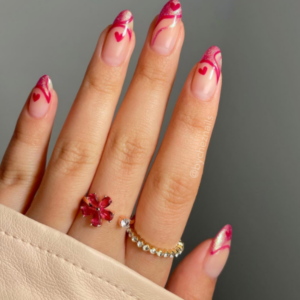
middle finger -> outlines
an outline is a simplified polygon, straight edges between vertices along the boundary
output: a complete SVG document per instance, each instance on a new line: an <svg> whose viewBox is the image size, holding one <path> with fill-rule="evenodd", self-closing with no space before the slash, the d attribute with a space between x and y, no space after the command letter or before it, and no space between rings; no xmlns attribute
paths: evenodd
<svg viewBox="0 0 300 300"><path fill-rule="evenodd" d="M95 177L90 190L93 193L97 193L101 200L106 195L110 196L113 201L111 208L119 215L130 216L142 185L148 167L156 146L166 106L176 73L184 36L183 24L181 20L181 6L177 0L172 0L165 5L159 17L152 23L133 79L125 98L113 124ZM124 261L124 230L118 228L116 217L108 227L103 221L103 227L98 230L93 230L89 227L90 219L82 219L80 211L68 234L88 245L120 261Z"/></svg>

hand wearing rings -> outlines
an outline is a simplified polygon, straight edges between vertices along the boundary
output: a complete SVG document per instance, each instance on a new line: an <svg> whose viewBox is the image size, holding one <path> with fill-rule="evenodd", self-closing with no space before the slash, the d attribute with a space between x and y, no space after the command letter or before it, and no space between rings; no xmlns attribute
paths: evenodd
<svg viewBox="0 0 300 300"><path fill-rule="evenodd" d="M28 217L64 233L116 260L162 287L168 282L167 289L183 298L211 300L217 278L223 270L230 252L232 232L231 225L224 226L216 237L200 243L198 232L203 228L186 229L195 231L194 240L200 245L189 254L191 245L184 245L181 240L198 191L210 139L217 115L222 83L222 57L220 49L216 46L207 47L202 43L190 58L194 64L179 96L169 125L159 148L156 152L165 111L175 78L185 34L182 19L182 8L179 0L172 0L167 2L150 26L146 40L132 80L122 102L116 111L131 56L135 46L136 38L133 28L133 14L128 10L122 11L109 26L102 32L78 93L55 145L52 155L46 168L48 145L59 99L49 75L42 76L31 91L19 118L15 132L0 167L0 203L24 214ZM186 256L168 280L173 258ZM223 226L212 213L211 225L215 231ZM131 216L135 212L135 220L122 216ZM205 54L201 57L196 54L201 52ZM62 82L56 86L63 88Z"/></svg>

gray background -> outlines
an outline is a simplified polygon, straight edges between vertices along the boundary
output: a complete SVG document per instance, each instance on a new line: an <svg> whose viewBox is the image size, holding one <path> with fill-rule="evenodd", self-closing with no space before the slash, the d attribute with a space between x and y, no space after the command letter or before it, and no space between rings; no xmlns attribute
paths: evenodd
<svg viewBox="0 0 300 300"><path fill-rule="evenodd" d="M214 44L222 48L224 84L218 119L210 147L204 176L196 203L184 235L188 252L204 239L214 236L225 223L233 224L233 245L230 260L219 281L214 299L248 300L257 299L299 299L300 244L299 240L300 214L299 187L300 171L299 114L300 108L299 93L300 44L299 40L300 24L300 0L256 0L248 1L226 0L182 0L183 13L186 29L186 40L183 49L178 73L167 111L162 134L165 130L179 93L186 77L192 67L201 57L206 48ZM0 0L0 36L1 40L0 63L0 130L1 134L0 155L2 156L11 136L17 117L30 90L40 76L46 73L51 76L60 99L51 145L51 150L77 91L101 30L111 23L118 12L129 8L134 14L137 43L125 85L125 91L132 75L150 23L165 2L160 0L116 0L104 1L54 0L50 1L30 0Z"/></svg>

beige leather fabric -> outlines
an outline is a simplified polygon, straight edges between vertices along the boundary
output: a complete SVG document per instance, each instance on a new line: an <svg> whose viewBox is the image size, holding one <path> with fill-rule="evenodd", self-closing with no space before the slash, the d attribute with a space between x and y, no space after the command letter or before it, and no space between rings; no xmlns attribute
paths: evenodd
<svg viewBox="0 0 300 300"><path fill-rule="evenodd" d="M74 239L66 235L32 220L10 209L0 205L0 299L8 300L13 299L37 299L41 300L48 299L86 299L90 300L97 299L107 299L168 300L181 299L172 294L119 263L95 250L88 247Z"/></svg>

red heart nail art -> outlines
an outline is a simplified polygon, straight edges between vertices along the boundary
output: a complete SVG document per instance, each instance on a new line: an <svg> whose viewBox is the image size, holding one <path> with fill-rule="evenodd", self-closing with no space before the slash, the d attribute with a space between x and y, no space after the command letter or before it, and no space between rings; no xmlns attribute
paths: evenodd
<svg viewBox="0 0 300 300"><path fill-rule="evenodd" d="M231 238L232 233L230 231L226 231L226 234L227 238Z"/></svg>
<svg viewBox="0 0 300 300"><path fill-rule="evenodd" d="M40 94L36 94L34 92L32 97L34 102L38 101L40 98Z"/></svg>
<svg viewBox="0 0 300 300"><path fill-rule="evenodd" d="M175 4L173 1L170 5L171 9L174 11L178 10L181 6L181 4L179 3Z"/></svg>
<svg viewBox="0 0 300 300"><path fill-rule="evenodd" d="M205 75L207 71L208 70L206 66L203 68L201 68L198 70L201 75Z"/></svg>
<svg viewBox="0 0 300 300"><path fill-rule="evenodd" d="M118 32L115 32L115 37L118 43L119 42L125 37L123 35Z"/></svg>

